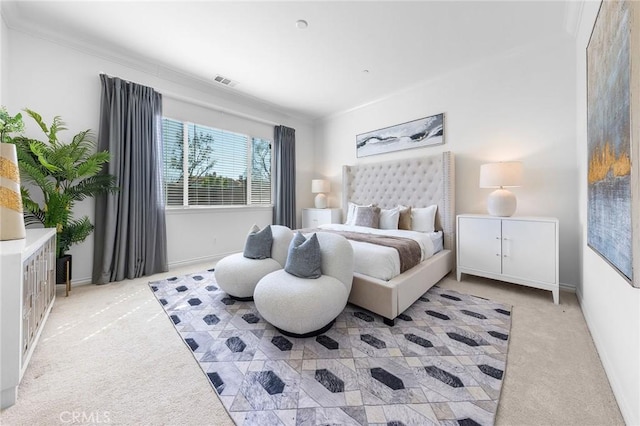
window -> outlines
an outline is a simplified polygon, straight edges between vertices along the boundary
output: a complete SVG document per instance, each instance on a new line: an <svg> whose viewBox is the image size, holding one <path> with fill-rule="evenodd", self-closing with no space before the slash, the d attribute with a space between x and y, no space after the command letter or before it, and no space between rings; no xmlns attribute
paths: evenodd
<svg viewBox="0 0 640 426"><path fill-rule="evenodd" d="M214 206L237 205L269 205L271 201L271 142L265 139L253 138L246 135L200 125L163 118L164 166L164 177L167 206Z"/></svg>

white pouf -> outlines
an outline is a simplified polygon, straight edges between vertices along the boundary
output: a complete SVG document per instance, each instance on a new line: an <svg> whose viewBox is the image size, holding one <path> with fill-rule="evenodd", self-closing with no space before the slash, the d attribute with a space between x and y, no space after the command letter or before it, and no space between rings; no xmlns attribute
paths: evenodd
<svg viewBox="0 0 640 426"><path fill-rule="evenodd" d="M299 278L281 270L270 273L260 280L254 290L254 297L256 308L262 317L277 328L284 334L297 337L305 337L320 334L330 328L334 320L345 308L351 289L354 265L353 250L346 238L333 233L317 232L320 247L322 276L317 279Z"/></svg>
<svg viewBox="0 0 640 426"><path fill-rule="evenodd" d="M249 298L253 297L254 290L257 284L265 275L283 268L281 264L272 258L262 259L253 259L245 258L241 252L228 256L219 261L215 268L214 275L218 286L228 294L233 297L241 299Z"/></svg>
<svg viewBox="0 0 640 426"><path fill-rule="evenodd" d="M228 294L235 298L248 300L252 298L256 285L265 275L283 268L285 264L288 250L289 243L293 237L293 233L288 227L277 225L272 225L271 228L273 237L273 241L271 249L271 258L263 259L253 259L245 258L242 253L238 253L230 255L220 260L215 267L214 275L218 286Z"/></svg>

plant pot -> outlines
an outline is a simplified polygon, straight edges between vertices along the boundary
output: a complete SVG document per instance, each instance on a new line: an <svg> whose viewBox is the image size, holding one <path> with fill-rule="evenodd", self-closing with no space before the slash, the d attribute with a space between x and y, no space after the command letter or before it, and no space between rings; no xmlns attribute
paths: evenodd
<svg viewBox="0 0 640 426"><path fill-rule="evenodd" d="M69 273L68 279L71 280L72 276L72 255L66 254L56 259L56 284L67 284L67 262L68 264L68 275Z"/></svg>

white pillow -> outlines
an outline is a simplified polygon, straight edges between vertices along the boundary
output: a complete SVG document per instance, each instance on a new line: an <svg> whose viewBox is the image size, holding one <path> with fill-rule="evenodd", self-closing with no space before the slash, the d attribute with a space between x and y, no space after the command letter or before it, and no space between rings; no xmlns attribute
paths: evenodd
<svg viewBox="0 0 640 426"><path fill-rule="evenodd" d="M348 204L347 217L345 223L345 225L349 225L354 226L356 221L356 208L361 205L350 202ZM374 204L370 204L366 205L362 205L362 207L372 207L373 205Z"/></svg>
<svg viewBox="0 0 640 426"><path fill-rule="evenodd" d="M412 208L411 213L412 224L411 226L413 231L424 232L430 233L435 231L435 217L437 209L437 205L432 205L425 208Z"/></svg>
<svg viewBox="0 0 640 426"><path fill-rule="evenodd" d="M390 209L382 209L380 213L379 226L380 229L390 229L394 230L398 229L398 224L400 213L400 211L398 207Z"/></svg>

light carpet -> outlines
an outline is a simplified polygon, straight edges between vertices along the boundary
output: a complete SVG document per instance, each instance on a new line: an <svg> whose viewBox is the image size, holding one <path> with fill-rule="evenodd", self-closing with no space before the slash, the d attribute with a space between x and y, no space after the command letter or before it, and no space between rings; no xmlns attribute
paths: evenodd
<svg viewBox="0 0 640 426"><path fill-rule="evenodd" d="M351 305L346 308L329 331L317 337L295 338L284 336L262 319L253 302L240 302L232 299L216 286L213 270L151 282L150 287L210 381L233 420L239 425L270 424L294 425L298 424L389 425L436 424L493 425L505 371L511 321L510 307L484 299L434 287L399 317L395 327L384 325L381 317Z"/></svg>

